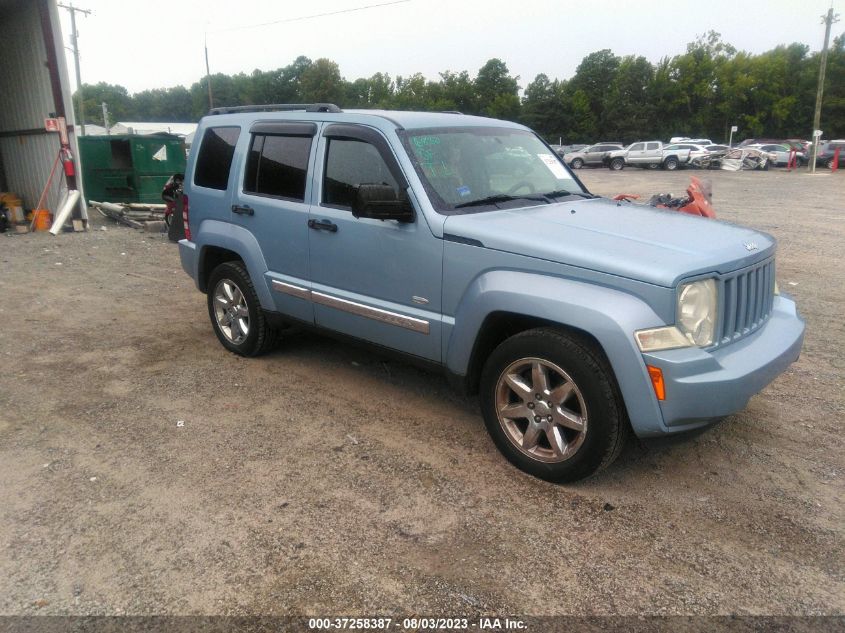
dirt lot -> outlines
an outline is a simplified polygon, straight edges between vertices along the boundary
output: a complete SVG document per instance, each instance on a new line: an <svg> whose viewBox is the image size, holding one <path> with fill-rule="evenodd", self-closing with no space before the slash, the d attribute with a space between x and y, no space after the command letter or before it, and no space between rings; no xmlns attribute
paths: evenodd
<svg viewBox="0 0 845 633"><path fill-rule="evenodd" d="M803 357L741 412L699 436L660 446L632 444L611 469L579 485L554 486L512 469L487 437L475 403L453 395L441 378L311 334L293 338L270 356L248 361L229 354L216 341L205 313L205 300L180 269L176 248L162 237L124 228L98 218L88 234L0 236L0 369L0 614L510 614L842 614L845 609L843 477L845 259L845 174L711 173L718 216L767 231L780 239L778 274L781 288L796 296L808 327ZM581 171L584 181L598 194L683 192L689 173Z"/></svg>

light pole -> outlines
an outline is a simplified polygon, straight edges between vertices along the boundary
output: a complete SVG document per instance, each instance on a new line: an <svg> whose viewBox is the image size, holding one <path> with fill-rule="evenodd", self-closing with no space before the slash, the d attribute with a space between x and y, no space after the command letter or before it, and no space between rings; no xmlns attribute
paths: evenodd
<svg viewBox="0 0 845 633"><path fill-rule="evenodd" d="M729 148L732 148L732 138L734 133L738 131L738 126L734 125L732 125L730 131L729 144Z"/></svg>

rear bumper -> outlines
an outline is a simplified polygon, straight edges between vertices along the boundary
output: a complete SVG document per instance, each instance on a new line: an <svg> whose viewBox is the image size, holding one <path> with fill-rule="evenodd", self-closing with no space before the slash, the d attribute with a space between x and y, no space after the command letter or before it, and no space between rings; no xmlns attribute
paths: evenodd
<svg viewBox="0 0 845 633"><path fill-rule="evenodd" d="M662 369L666 388L666 398L660 405L666 434L684 431L700 427L741 410L747 405L748 400L771 382L798 358L802 347L805 327L792 300L782 295L775 297L771 316L764 326L754 333L739 341L711 351L689 348L643 354L645 363Z"/></svg>
<svg viewBox="0 0 845 633"><path fill-rule="evenodd" d="M198 273L198 260L196 244L186 239L183 239L178 242L181 265L184 271L194 280L195 284L199 287L198 282L199 278Z"/></svg>

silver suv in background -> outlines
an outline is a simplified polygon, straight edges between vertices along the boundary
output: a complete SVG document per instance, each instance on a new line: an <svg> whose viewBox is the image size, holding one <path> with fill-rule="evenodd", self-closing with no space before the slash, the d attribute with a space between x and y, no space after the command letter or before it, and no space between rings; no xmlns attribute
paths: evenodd
<svg viewBox="0 0 845 633"><path fill-rule="evenodd" d="M622 149L624 147L621 143L615 142L604 142L592 145L581 150L569 153L564 156L564 160L572 169L579 169L585 166L603 166L605 158L609 152Z"/></svg>

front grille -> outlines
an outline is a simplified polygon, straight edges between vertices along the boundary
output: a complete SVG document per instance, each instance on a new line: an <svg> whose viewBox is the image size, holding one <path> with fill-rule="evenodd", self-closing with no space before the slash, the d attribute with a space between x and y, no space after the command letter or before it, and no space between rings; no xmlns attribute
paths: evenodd
<svg viewBox="0 0 845 633"><path fill-rule="evenodd" d="M717 345L723 345L739 339L753 332L763 324L771 313L773 304L775 275L775 262L773 258L754 266L724 276L719 280L720 318L718 325Z"/></svg>

